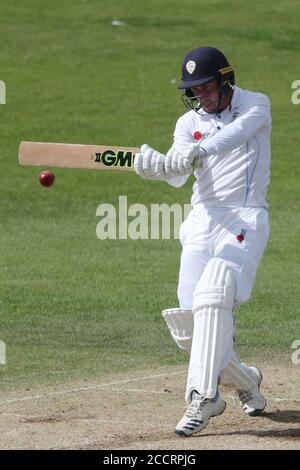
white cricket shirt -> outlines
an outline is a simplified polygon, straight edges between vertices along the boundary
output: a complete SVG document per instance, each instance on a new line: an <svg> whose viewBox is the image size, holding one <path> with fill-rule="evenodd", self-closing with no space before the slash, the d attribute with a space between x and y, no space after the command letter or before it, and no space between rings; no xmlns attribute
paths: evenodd
<svg viewBox="0 0 300 470"><path fill-rule="evenodd" d="M206 150L208 157L204 159L203 168L196 169L194 173L196 180L193 187L192 204L203 203L210 206L259 207L267 208L266 196L270 175L270 143L271 127L270 104L269 99L263 94L249 91L234 87L231 105L219 114L208 114L202 109L197 113L191 109L178 119L174 134L174 142L184 146L185 143L197 143ZM167 181L173 186L178 187L184 185L189 175L178 175Z"/></svg>

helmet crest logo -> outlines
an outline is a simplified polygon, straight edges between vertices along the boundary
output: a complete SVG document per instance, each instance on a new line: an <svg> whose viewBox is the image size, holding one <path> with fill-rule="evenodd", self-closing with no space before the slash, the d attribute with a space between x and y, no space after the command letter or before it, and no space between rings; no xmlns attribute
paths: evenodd
<svg viewBox="0 0 300 470"><path fill-rule="evenodd" d="M188 61L186 65L186 69L188 72L188 73L192 74L194 71L196 67L196 65L195 61L191 60L189 61Z"/></svg>

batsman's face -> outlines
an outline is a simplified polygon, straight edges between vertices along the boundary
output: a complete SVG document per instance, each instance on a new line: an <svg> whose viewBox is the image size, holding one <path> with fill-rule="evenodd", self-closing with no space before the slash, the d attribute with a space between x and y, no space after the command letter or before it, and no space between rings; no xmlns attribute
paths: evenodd
<svg viewBox="0 0 300 470"><path fill-rule="evenodd" d="M220 92L218 91L219 85L217 79L207 83L196 87L191 88L193 94L198 100L201 106L205 111L209 113L213 113L217 112L219 104Z"/></svg>

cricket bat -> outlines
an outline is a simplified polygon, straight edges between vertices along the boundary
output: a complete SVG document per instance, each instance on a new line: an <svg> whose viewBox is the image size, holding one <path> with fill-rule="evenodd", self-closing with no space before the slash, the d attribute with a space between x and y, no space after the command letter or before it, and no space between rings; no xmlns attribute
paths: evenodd
<svg viewBox="0 0 300 470"><path fill-rule="evenodd" d="M34 142L24 141L20 143L19 152L19 161L21 165L26 166L55 167L61 168L88 169L116 171L135 171L133 166L135 154L139 152L141 148L133 147L123 147L96 145L66 144L60 143Z"/></svg>

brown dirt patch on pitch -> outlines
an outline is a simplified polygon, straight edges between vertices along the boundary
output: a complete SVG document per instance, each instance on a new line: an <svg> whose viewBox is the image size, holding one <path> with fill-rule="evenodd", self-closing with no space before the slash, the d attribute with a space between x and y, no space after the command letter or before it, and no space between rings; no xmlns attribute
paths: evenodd
<svg viewBox="0 0 300 470"><path fill-rule="evenodd" d="M6 393L0 393L0 449L146 449L150 450L218 449L300 449L300 366L274 365L261 365L264 375L262 390L268 401L268 406L261 417L252 418L244 415L240 410L238 401L233 398L233 392L227 389L220 390L227 403L227 408L221 416L212 419L206 429L200 433L189 438L179 438L174 433L174 427L185 411L184 394L186 371L183 366L163 367L159 369L102 377L98 382L86 384L74 383L56 387Z"/></svg>

